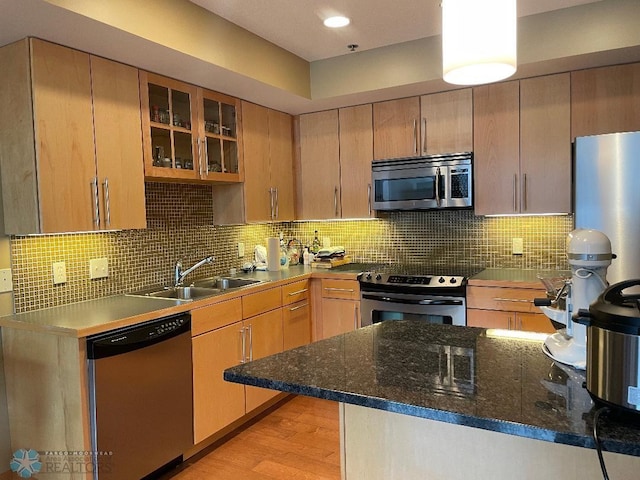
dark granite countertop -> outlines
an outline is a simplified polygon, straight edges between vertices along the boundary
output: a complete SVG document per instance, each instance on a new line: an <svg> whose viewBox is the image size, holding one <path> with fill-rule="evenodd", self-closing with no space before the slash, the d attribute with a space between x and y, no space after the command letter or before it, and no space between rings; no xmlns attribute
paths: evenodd
<svg viewBox="0 0 640 480"><path fill-rule="evenodd" d="M593 415L596 409L588 393L583 387L584 373L555 363L542 352L540 342L492 337L492 330L476 328L433 325L417 321L387 321L226 370L223 377L229 381L300 394L541 440L589 448L596 448L591 435ZM606 450L640 457L640 426L631 424L629 420L607 418L602 424L601 437Z"/></svg>

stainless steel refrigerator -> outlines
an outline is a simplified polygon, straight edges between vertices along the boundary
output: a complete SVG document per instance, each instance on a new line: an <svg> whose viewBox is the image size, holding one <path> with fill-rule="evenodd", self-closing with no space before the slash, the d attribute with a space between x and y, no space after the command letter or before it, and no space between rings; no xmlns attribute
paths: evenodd
<svg viewBox="0 0 640 480"><path fill-rule="evenodd" d="M603 232L610 238L613 252L617 257L609 268L607 274L607 280L611 284L628 279L640 278L640 132L629 132L575 138L574 172L575 228L592 228Z"/></svg>

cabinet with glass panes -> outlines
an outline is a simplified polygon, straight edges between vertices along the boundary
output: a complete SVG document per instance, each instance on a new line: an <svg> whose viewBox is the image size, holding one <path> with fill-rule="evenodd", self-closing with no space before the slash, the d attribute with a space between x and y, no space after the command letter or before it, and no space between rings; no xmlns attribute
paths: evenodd
<svg viewBox="0 0 640 480"><path fill-rule="evenodd" d="M238 146L239 123L236 116L238 100L197 87L147 72L140 71L144 150L145 179L153 180L241 182L241 155Z"/></svg>

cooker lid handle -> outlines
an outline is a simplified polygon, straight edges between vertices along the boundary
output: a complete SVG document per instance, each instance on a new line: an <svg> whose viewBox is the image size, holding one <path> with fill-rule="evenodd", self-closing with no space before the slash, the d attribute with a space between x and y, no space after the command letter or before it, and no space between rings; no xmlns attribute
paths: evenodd
<svg viewBox="0 0 640 480"><path fill-rule="evenodd" d="M626 289L631 287L640 285L640 279L632 279L630 280L626 280L612 285L605 290L602 295L604 301L617 305L621 305L630 300L640 300L640 294L636 294L624 295L622 292Z"/></svg>

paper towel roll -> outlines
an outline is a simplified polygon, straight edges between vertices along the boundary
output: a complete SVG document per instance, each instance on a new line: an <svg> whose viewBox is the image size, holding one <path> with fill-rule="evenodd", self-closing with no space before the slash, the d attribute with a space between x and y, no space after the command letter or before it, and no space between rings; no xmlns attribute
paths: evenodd
<svg viewBox="0 0 640 480"><path fill-rule="evenodd" d="M267 269L270 271L276 271L280 270L280 247L279 238L275 237L267 238Z"/></svg>

